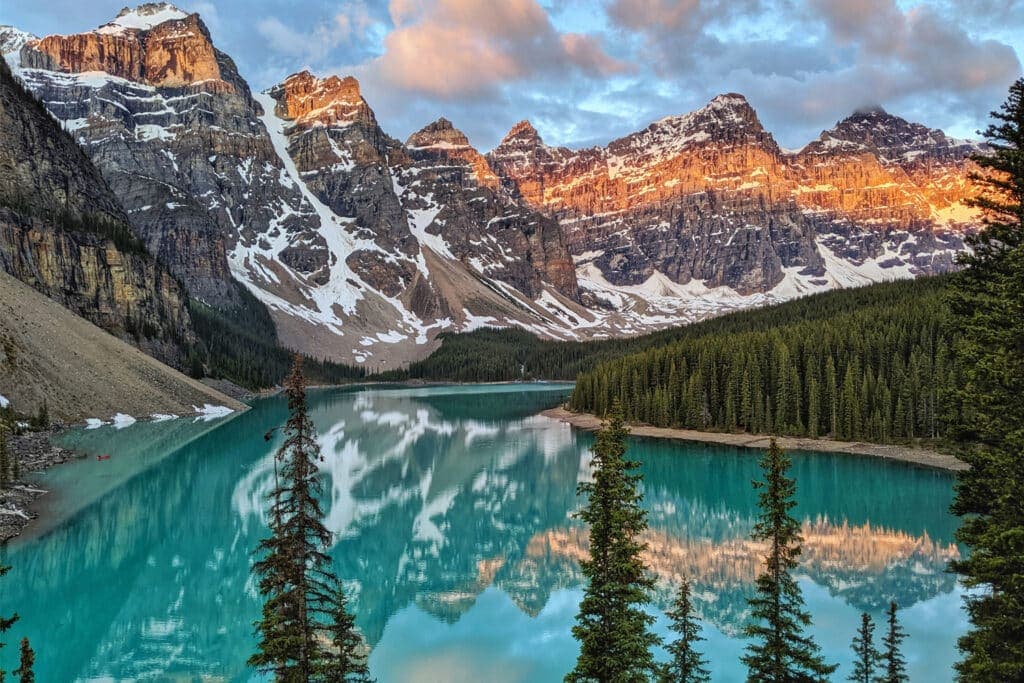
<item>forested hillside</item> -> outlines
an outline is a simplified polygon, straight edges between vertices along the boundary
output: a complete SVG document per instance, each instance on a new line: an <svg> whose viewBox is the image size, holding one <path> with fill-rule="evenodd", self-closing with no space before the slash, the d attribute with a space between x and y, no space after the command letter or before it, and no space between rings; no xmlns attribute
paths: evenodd
<svg viewBox="0 0 1024 683"><path fill-rule="evenodd" d="M558 342L542 340L527 332L517 329L483 329L471 333L444 335L441 347L428 358L409 366L408 370L380 375L382 379L415 379L461 381L504 381L524 379L552 379L573 380L601 363L627 355L688 340L769 330L801 322L827 321L865 309L887 309L921 299L932 302L949 278L943 276L829 292L759 309L736 313L639 337L587 342Z"/></svg>
<svg viewBox="0 0 1024 683"><path fill-rule="evenodd" d="M958 384L958 369L951 357L952 334L943 323L944 311L942 296L946 278L894 283L812 297L763 311L739 314L694 327L672 342L599 364L579 376L571 401L572 409L606 415L616 398L621 403L627 419L662 426L813 436L829 435L845 440L887 441L942 437L950 417L944 409L945 395Z"/></svg>

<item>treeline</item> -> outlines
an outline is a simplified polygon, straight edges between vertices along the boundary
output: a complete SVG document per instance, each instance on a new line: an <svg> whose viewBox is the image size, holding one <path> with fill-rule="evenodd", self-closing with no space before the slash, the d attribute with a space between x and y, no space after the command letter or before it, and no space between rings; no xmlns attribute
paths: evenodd
<svg viewBox="0 0 1024 683"><path fill-rule="evenodd" d="M189 309L198 342L188 350L186 360L187 371L194 377L226 378L239 385L253 389L272 387L281 383L292 366L295 354L279 344L274 325L267 308L240 284L237 288L240 305L228 310L214 309L194 299L190 299ZM309 380L318 384L336 384L364 378L364 369L304 356L305 373Z"/></svg>
<svg viewBox="0 0 1024 683"><path fill-rule="evenodd" d="M576 410L606 415L618 400L627 419L659 426L809 436L832 436L843 440L862 439L878 442L942 437L952 417L946 411L946 397L957 385L960 372L952 356L952 334L944 323L943 291L948 278L932 278L879 285L817 296L776 307L773 311L739 315L691 328L696 332L663 346L603 363L579 376L569 404Z"/></svg>
<svg viewBox="0 0 1024 683"><path fill-rule="evenodd" d="M758 309L733 313L690 325L668 329L637 337L581 342L561 342L541 339L519 328L498 329L488 328L468 333L442 335L442 346L426 359L413 363L407 369L380 374L382 380L419 379L441 381L506 381L540 379L571 380L603 363L643 351L710 336L769 330L794 323L830 320L863 308L901 305L911 298L931 295L948 281L947 275L828 292Z"/></svg>

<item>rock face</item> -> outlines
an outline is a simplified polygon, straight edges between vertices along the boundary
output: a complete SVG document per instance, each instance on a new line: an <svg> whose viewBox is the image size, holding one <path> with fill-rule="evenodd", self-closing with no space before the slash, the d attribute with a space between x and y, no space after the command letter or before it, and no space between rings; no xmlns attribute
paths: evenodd
<svg viewBox="0 0 1024 683"><path fill-rule="evenodd" d="M978 223L976 215L961 202L973 192L967 179L973 163L965 159L980 148L880 111L858 112L796 154L781 151L743 96L726 93L696 112L664 119L604 147L577 151L546 146L529 122L519 122L487 157L508 193L559 218L572 250L588 273L614 285L641 285L656 275L679 285L699 281L701 287L728 287L745 296L783 286L809 291L839 277L829 270L830 259L838 254L855 271L866 264L876 278L938 272L952 268L954 251L963 247L962 233Z"/></svg>
<svg viewBox="0 0 1024 683"><path fill-rule="evenodd" d="M15 81L5 63L0 63L0 268L116 336L133 343L171 365L182 361L182 345L194 340L183 292L168 271L142 247L131 231L128 219L102 176L70 136L47 114L46 109Z"/></svg>
<svg viewBox="0 0 1024 683"><path fill-rule="evenodd" d="M87 33L30 40L20 49L18 75L86 149L126 209L133 227L149 248L181 279L194 297L214 306L231 307L238 297L227 259L229 248L238 240L268 231L283 205L299 207L300 193L279 183L283 169L258 119L259 110L229 57L215 49L200 18L161 3L123 11L113 22Z"/></svg>

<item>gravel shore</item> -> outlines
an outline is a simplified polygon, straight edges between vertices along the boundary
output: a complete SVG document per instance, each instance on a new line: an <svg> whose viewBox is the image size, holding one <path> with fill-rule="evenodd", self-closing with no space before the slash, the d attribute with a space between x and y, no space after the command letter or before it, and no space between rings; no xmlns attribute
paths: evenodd
<svg viewBox="0 0 1024 683"><path fill-rule="evenodd" d="M10 488L0 491L0 544L19 535L30 522L39 515L34 510L34 502L48 492L23 481L27 475L81 457L74 452L52 444L52 439L63 431L63 426L55 426L46 431L26 433L22 435L9 437L8 444L13 457L17 459L19 466L19 479Z"/></svg>
<svg viewBox="0 0 1024 683"><path fill-rule="evenodd" d="M859 442L845 442L828 439L818 439L780 436L775 439L781 447L788 450L821 451L864 455L900 461L933 468L955 471L968 469L967 464L951 455L924 448L898 445L888 445ZM770 437L762 435L710 432L682 429L664 428L647 425L630 425L631 434L637 436L683 440L761 449L768 448ZM545 410L543 415L562 421L579 428L597 430L603 421L595 415L570 411L562 407Z"/></svg>

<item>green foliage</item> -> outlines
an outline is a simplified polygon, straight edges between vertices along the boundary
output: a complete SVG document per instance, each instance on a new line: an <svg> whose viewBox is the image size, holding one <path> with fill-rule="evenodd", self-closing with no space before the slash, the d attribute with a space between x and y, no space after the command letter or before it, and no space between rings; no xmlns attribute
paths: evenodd
<svg viewBox="0 0 1024 683"><path fill-rule="evenodd" d="M743 631L751 640L741 661L748 666L748 681L768 683L787 683L791 681L826 681L837 666L824 663L815 641L803 632L811 623L810 615L805 611L801 591L791 573L796 567L802 544L799 522L790 513L795 504L796 482L787 476L792 462L773 439L760 463L765 480L754 482L755 488L761 490L759 500L760 512L751 538L769 543L764 572L757 577L755 596L747 600L752 610L751 620Z"/></svg>
<svg viewBox="0 0 1024 683"><path fill-rule="evenodd" d="M878 683L905 683L910 680L906 673L906 663L900 651L900 647L906 635L897 619L897 606L896 602L890 602L887 617L888 629L882 641L883 649L880 662L883 674L875 679Z"/></svg>
<svg viewBox="0 0 1024 683"><path fill-rule="evenodd" d="M6 633L12 627L14 623L18 621L19 617L16 613L10 617L4 617L0 616L0 634ZM10 570L10 566L6 566L0 565L0 578L4 577ZM3 683L5 676L5 671L0 667L0 683ZM0 648L4 648L4 643L0 641Z"/></svg>
<svg viewBox="0 0 1024 683"><path fill-rule="evenodd" d="M970 553L952 565L968 587L979 589L969 593L965 603L973 627L959 642L964 658L957 666L961 681L997 681L1024 680L1024 509L1021 493L1024 488L1024 227L1024 78L1012 85L1007 101L992 116L996 121L983 133L994 153L976 159L985 172L980 179L985 190L975 203L985 210L985 229L972 240L973 253L961 258L967 268L955 277L949 299L953 325L961 332L955 350L963 369L963 379L953 397L959 418L956 436L968 444L960 456L972 466L959 475L953 512L964 517L957 539L970 546Z"/></svg>
<svg viewBox="0 0 1024 683"><path fill-rule="evenodd" d="M226 378L242 386L256 389L278 385L288 373L295 353L279 346L274 325L265 306L243 287L238 286L240 304L232 310L217 310L195 300L190 300L190 311L198 342L188 353L185 366L190 375L201 377L207 375L217 378ZM334 384L364 378L365 370L333 362L304 357L305 374L315 383Z"/></svg>
<svg viewBox="0 0 1024 683"><path fill-rule="evenodd" d="M13 671L13 674L19 677L20 683L35 683L35 678L33 669L35 658L35 654L30 645L28 638L26 637L21 639L20 649L19 668Z"/></svg>
<svg viewBox="0 0 1024 683"><path fill-rule="evenodd" d="M321 456L313 424L309 418L302 358L297 355L286 383L290 416L284 428L285 439L275 456L275 478L269 524L271 536L260 542L252 571L258 578L258 590L265 599L261 619L255 622L259 650L248 659L248 664L284 683L307 683L314 681L365 680L365 664L356 658L354 643L359 636L345 608L344 596L331 569L331 561L325 550L332 537L322 522L323 514L319 499L322 494L322 484L316 462ZM343 645L346 649L332 653L331 643Z"/></svg>
<svg viewBox="0 0 1024 683"><path fill-rule="evenodd" d="M671 623L669 628L677 634L677 638L666 647L671 658L660 675L660 683L705 683L711 679L706 666L706 661L695 647L696 643L705 640L700 635L700 626L693 614L689 582L684 578L680 585L672 610L667 613Z"/></svg>
<svg viewBox="0 0 1024 683"><path fill-rule="evenodd" d="M368 683L372 680L369 675L366 644L356 629L354 617L348 609L344 588L340 582L336 580L329 607L329 624L327 628L332 649L325 654L325 660L320 667L325 681L335 682Z"/></svg>
<svg viewBox="0 0 1024 683"><path fill-rule="evenodd" d="M886 442L941 438L948 426L945 397L958 383L959 370L951 355L951 340L956 334L945 325L942 292L947 278L931 278L880 285L821 295L778 306L772 310L743 313L694 326L676 342L606 362L580 375L570 401L572 409L604 415L615 400L622 405L627 419L657 426L807 436L830 435L838 439Z"/></svg>
<svg viewBox="0 0 1024 683"><path fill-rule="evenodd" d="M848 680L858 683L875 683L875 673L878 667L881 655L875 647L873 637L875 626L869 614L865 612L861 616L861 624L852 642L851 647L855 655L854 664L854 669Z"/></svg>
<svg viewBox="0 0 1024 683"><path fill-rule="evenodd" d="M37 431L48 429L51 423L49 413L47 400L46 402L45 398L38 408L36 414L30 418L30 428Z"/></svg>
<svg viewBox="0 0 1024 683"><path fill-rule="evenodd" d="M654 583L647 573L640 556L646 546L639 537L647 529L646 512L639 506L643 496L638 491L641 475L634 473L639 463L625 459L627 431L620 416L613 414L608 423L598 430L593 448L593 481L580 482L577 495L586 496L588 502L575 516L590 526L589 558L581 562L581 569L588 582L572 632L581 645L576 667L564 678L568 682L615 681L621 683L646 681L658 671L650 650L659 640L648 630L654 619L640 607L648 601Z"/></svg>

